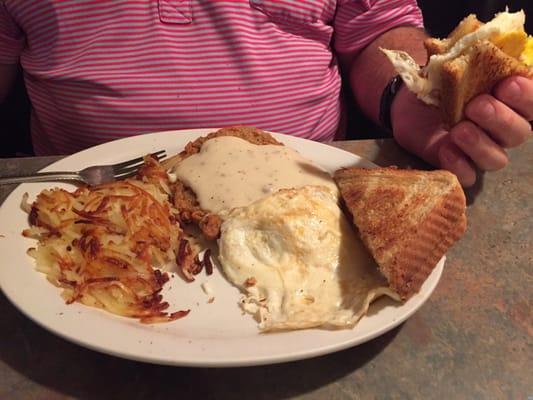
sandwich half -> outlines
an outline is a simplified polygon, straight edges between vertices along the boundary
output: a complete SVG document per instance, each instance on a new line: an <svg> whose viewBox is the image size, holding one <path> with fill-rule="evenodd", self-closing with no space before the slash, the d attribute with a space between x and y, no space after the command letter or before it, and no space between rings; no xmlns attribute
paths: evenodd
<svg viewBox="0 0 533 400"><path fill-rule="evenodd" d="M344 168L335 172L334 178L339 188L346 207L352 216L354 225L357 229L362 240L378 265L379 269L388 281L389 287L397 293L405 300L417 293L438 262L450 247L462 236L466 229L466 218L465 214L466 202L464 193L456 177L450 172L441 170L433 171L401 170L394 167L372 169L358 168Z"/></svg>
<svg viewBox="0 0 533 400"><path fill-rule="evenodd" d="M404 51L382 49L401 76L409 90L417 94L418 98L428 104L441 108L444 122L448 128L464 119L464 108L471 99L482 93L489 93L498 82L507 77L514 75L519 75L533 78L533 38L524 31L525 15L523 11L513 13L505 12L497 14L494 19L485 24L481 22L473 15L466 17L446 39L426 39L425 44L429 57L426 67L421 67Z"/></svg>

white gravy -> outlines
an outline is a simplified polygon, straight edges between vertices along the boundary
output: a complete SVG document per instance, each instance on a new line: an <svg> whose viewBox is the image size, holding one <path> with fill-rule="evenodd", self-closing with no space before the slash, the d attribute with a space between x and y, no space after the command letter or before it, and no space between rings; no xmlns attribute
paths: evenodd
<svg viewBox="0 0 533 400"><path fill-rule="evenodd" d="M294 150L286 146L274 145L255 145L237 137L229 136L224 136L207 140L202 146L200 152L188 157L177 166L172 173L194 191L201 207L206 210L217 213L236 207L246 206L254 201L264 197L283 188L294 188L310 185L318 185L325 186L338 195L338 190L330 175L326 172L301 156Z"/></svg>

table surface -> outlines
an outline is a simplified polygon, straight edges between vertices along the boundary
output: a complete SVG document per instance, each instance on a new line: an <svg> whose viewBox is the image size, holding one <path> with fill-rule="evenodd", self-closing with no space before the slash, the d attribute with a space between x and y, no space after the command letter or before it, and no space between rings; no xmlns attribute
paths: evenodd
<svg viewBox="0 0 533 400"><path fill-rule="evenodd" d="M533 241L533 140L510 152L510 165L504 170L486 174L475 188L468 190L468 229L464 237L450 250L442 279L433 295L419 311L399 327L371 341L353 348L321 357L289 363L257 367L221 369L209 368L182 368L144 364L97 353L66 341L44 330L25 317L0 293L0 399L126 398L131 399L163 398L242 399L424 399L527 399L533 396L533 382L531 378L533 325L531 309L532 291ZM404 167L424 167L421 163L401 150L391 140L340 141L333 144L383 165L395 164ZM58 158L0 159L0 175L35 171ZM0 204L14 187L0 187Z"/></svg>

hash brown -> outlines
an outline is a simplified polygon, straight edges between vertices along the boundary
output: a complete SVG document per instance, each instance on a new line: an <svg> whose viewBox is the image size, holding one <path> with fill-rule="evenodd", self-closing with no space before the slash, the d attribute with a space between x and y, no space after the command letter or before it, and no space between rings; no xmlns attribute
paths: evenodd
<svg viewBox="0 0 533 400"><path fill-rule="evenodd" d="M83 186L72 192L58 188L42 191L28 208L30 228L23 231L23 235L39 240L37 247L29 249L29 255L35 258L38 271L43 272L51 283L62 289L62 296L67 303L79 302L123 316L137 318L144 323L167 322L186 316L189 311L167 312L168 304L163 299L160 293L163 286L169 279L168 273L162 268L175 261L189 281L189 271L199 272L201 264L187 237L175 218L176 211L170 201L170 184L165 169L154 159L147 156L136 178L91 187Z"/></svg>
<svg viewBox="0 0 533 400"><path fill-rule="evenodd" d="M40 240L37 247L29 250L29 255L35 258L38 270L44 273L51 283L62 289L62 296L67 303L79 302L127 317L139 318L141 322L157 322L170 321L185 315L189 312L166 313L169 304L163 301L160 292L164 283L169 279L168 274L158 269L175 258L173 251L183 236L178 224L173 220L170 205L157 191L153 185L130 180L92 187L82 187L72 192L61 189L46 190L40 193L31 206L30 219L31 228L24 231L23 235Z"/></svg>

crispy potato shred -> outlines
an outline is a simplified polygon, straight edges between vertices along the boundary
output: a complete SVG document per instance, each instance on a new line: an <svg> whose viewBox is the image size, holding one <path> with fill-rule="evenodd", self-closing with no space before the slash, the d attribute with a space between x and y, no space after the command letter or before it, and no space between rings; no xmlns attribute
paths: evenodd
<svg viewBox="0 0 533 400"><path fill-rule="evenodd" d="M169 279L169 274L161 269L175 261L183 271L187 280L193 280L192 274L199 272L201 263L175 217L178 213L172 204L170 196L172 191L166 172L156 160L148 157L137 178L93 187L82 187L72 192L57 188L41 192L31 206L29 216L30 228L23 231L24 235L38 240L38 247L29 249L29 253L36 261L37 269L44 274L51 283L62 288L62 296L68 304L78 302L123 316L137 318L144 323L151 323L172 321L188 315L189 310L167 312L169 304L162 299L161 291L163 286Z"/></svg>

